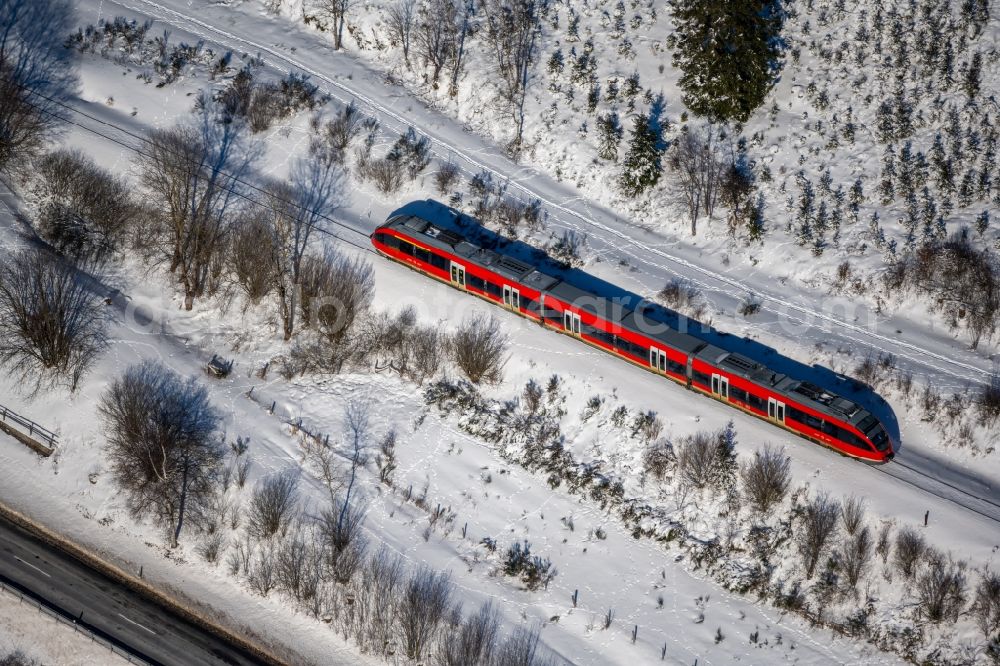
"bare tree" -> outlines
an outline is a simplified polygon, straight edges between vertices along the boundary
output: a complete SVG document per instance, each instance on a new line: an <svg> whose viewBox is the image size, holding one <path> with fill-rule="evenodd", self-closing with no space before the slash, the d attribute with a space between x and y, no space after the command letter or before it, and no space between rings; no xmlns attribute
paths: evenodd
<svg viewBox="0 0 1000 666"><path fill-rule="evenodd" d="M421 567L411 575L397 609L399 625L402 631L405 651L407 658L418 661L422 659L428 647L432 644L439 626L449 611L453 588L450 575L433 571L425 566Z"/></svg>
<svg viewBox="0 0 1000 666"><path fill-rule="evenodd" d="M724 162L718 158L718 143L720 136L713 126L709 125L700 133L686 126L682 128L680 135L672 144L667 154L667 165L674 176L675 190L682 202L686 205L691 223L691 234L696 235L698 219L703 213L711 218L718 199L718 192L724 169Z"/></svg>
<svg viewBox="0 0 1000 666"><path fill-rule="evenodd" d="M45 387L65 383L73 392L83 375L106 348L106 316L99 299L83 282L83 276L61 262L43 253L24 251L0 257L0 366L6 367L30 393L36 392Z"/></svg>
<svg viewBox="0 0 1000 666"><path fill-rule="evenodd" d="M78 263L101 262L117 253L132 231L140 209L132 197L132 188L123 178L117 177L104 170L78 150L59 149L43 156L35 162L36 178L32 188L38 210L38 225L42 236L61 253L71 257Z"/></svg>
<svg viewBox="0 0 1000 666"><path fill-rule="evenodd" d="M487 601L480 608L478 612L470 616L442 636L436 662L441 666L491 666L498 636L500 618L497 610L491 601Z"/></svg>
<svg viewBox="0 0 1000 666"><path fill-rule="evenodd" d="M923 537L910 526L900 529L896 536L894 552L894 562L898 570L908 579L912 578L920 561L927 551L927 546Z"/></svg>
<svg viewBox="0 0 1000 666"><path fill-rule="evenodd" d="M314 0L314 7L318 15L330 21L331 25L330 30L334 39L334 48L339 51L343 45L343 30L347 20L348 15L354 7L354 0Z"/></svg>
<svg viewBox="0 0 1000 666"><path fill-rule="evenodd" d="M433 88L437 89L441 72L454 55L455 43L454 37L456 9L455 0L430 0L419 9L414 38L421 58L431 69L431 83Z"/></svg>
<svg viewBox="0 0 1000 666"><path fill-rule="evenodd" d="M0 123L0 171L8 171L29 165L33 156L57 133L66 116L62 106L76 93L77 81L70 50L62 48L65 40L75 25L75 7L67 0L4 0L0 5Z"/></svg>
<svg viewBox="0 0 1000 666"><path fill-rule="evenodd" d="M292 468L272 474L259 481L254 489L250 504L247 527L248 531L258 539L267 539L285 530L294 517L298 504L298 475L296 470Z"/></svg>
<svg viewBox="0 0 1000 666"><path fill-rule="evenodd" d="M244 184L243 179L259 153L246 142L246 123L220 115L214 103L203 98L193 122L151 132L147 151L137 158L141 181L162 212L162 219L156 220L150 231L157 237L157 246L184 290L186 309L191 309L195 298L203 296L208 288L212 267L216 263Z"/></svg>
<svg viewBox="0 0 1000 666"><path fill-rule="evenodd" d="M275 551L275 545L271 542L264 542L256 551L256 555L247 570L247 580L251 588L262 596L267 596L277 583L277 577Z"/></svg>
<svg viewBox="0 0 1000 666"><path fill-rule="evenodd" d="M743 493L753 507L762 514L767 513L771 507L780 502L786 494L790 483L790 458L785 454L783 449L776 449L766 446L763 450L755 451L753 459L742 466L740 473L743 484Z"/></svg>
<svg viewBox="0 0 1000 666"><path fill-rule="evenodd" d="M346 201L346 175L335 160L321 158L323 154L314 152L311 156L297 161L293 167L290 183L270 183L266 188L268 196L266 217L270 224L274 240L272 253L269 258L283 324L284 340L290 339L294 330L298 306L298 289L303 277L303 268L314 233L326 229L328 221Z"/></svg>
<svg viewBox="0 0 1000 666"><path fill-rule="evenodd" d="M410 51L416 16L416 0L397 0L387 9L387 24L390 35L390 39L398 43L402 49L406 66L410 69Z"/></svg>
<svg viewBox="0 0 1000 666"><path fill-rule="evenodd" d="M486 20L486 38L491 48L501 81L501 95L511 109L517 127L515 136L511 144L515 152L519 148L523 134L524 118L524 107L532 68L538 56L538 45L541 33L541 17L549 0L485 0L483 7Z"/></svg>
<svg viewBox="0 0 1000 666"><path fill-rule="evenodd" d="M320 558L320 547L316 542L310 528L300 520L296 520L288 530L285 536L278 544L275 551L275 574L277 587L298 601L308 600L315 592L316 578L313 574L317 569Z"/></svg>
<svg viewBox="0 0 1000 666"><path fill-rule="evenodd" d="M825 494L814 497L806 506L801 518L802 522L797 535L799 550L803 560L807 578L812 578L819 560L826 551L830 541L836 530L840 513L840 506L838 502L830 499Z"/></svg>
<svg viewBox="0 0 1000 666"><path fill-rule="evenodd" d="M467 318L453 336L451 342L452 354L455 362L472 382L477 384L481 382L498 383L502 377L502 371L507 359L506 354L508 338L501 330L500 322L494 316L478 313Z"/></svg>
<svg viewBox="0 0 1000 666"><path fill-rule="evenodd" d="M169 529L171 544L176 547L185 519L199 526L211 515L212 499L217 491L225 450L218 434L219 415L209 401L206 389L193 378L186 380L157 362L147 361L129 367L121 377L112 382L101 398L98 409L107 435L106 449L114 481L125 491L130 511L137 516L152 515L160 524Z"/></svg>

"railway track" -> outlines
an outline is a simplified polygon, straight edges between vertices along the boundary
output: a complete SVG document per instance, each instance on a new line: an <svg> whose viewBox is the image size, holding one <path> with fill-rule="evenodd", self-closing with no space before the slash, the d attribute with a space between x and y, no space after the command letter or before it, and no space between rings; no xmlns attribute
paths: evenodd
<svg viewBox="0 0 1000 666"><path fill-rule="evenodd" d="M988 498L967 490L952 482L931 475L917 467L911 466L898 456L892 462L871 468L911 486L924 493L947 501L1000 525L1000 497ZM978 481L987 490L993 490L993 487Z"/></svg>

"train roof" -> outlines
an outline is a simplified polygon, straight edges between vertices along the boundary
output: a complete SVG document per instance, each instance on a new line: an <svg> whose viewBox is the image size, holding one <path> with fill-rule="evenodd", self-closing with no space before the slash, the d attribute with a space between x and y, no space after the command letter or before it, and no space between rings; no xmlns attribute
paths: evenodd
<svg viewBox="0 0 1000 666"><path fill-rule="evenodd" d="M700 338L695 334L678 330L671 324L665 309L637 296L635 308L608 300L545 269L504 252L503 239L479 227L478 233L464 225L460 213L451 210L456 229L437 220L433 221L414 215L402 215L388 220L386 226L421 235L421 241L462 257L478 265L604 318L627 330L675 349L796 401L813 409L866 431L877 421L869 412L856 403L809 382L797 380L738 353L727 351ZM539 256L551 263L549 256L539 251Z"/></svg>

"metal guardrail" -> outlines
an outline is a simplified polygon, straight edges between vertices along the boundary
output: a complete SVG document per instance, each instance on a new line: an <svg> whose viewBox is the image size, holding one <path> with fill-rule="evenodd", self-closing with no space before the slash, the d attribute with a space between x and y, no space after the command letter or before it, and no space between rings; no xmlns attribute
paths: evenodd
<svg viewBox="0 0 1000 666"><path fill-rule="evenodd" d="M43 440L50 448L55 448L58 442L57 435L28 418L21 416L0 404L0 419L8 423L12 423L24 430L28 436L39 440Z"/></svg>
<svg viewBox="0 0 1000 666"><path fill-rule="evenodd" d="M0 589L4 590L18 598L21 603L26 603L46 615L90 638L92 642L98 644L131 663L140 666L153 666L150 663L126 651L92 632L87 628L68 618L4 582L0 580Z"/></svg>

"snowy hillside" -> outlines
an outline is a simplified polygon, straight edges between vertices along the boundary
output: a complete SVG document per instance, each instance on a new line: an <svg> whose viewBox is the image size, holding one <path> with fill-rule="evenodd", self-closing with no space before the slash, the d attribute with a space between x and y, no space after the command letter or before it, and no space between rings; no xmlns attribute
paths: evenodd
<svg viewBox="0 0 1000 666"><path fill-rule="evenodd" d="M5 276L48 272L87 287L100 343L62 369L11 364L0 402L58 432L58 452L45 460L4 437L2 500L225 620L303 663L723 663L995 663L1000 650L998 414L985 386L995 374L994 253L1000 180L995 157L998 23L976 3L809 2L785 7L781 75L762 106L741 126L709 127L682 105L671 7L663 4L552 2L542 13L522 116L503 102L485 14L440 0L419 5L348 2L341 52L331 49L331 16L292 1L190 4L179 0L80 0L66 43L80 86L55 106L62 132L5 179L0 227ZM797 360L858 378L876 391L902 445L894 464L866 467L374 255L367 235L402 203L432 196L607 280ZM156 382L179 406L194 395L216 416L201 443L206 471L185 524L171 503L137 485L114 411ZM720 200L710 218L699 208L696 237L671 151L713 141L713 170L738 167L746 178L737 215ZM634 198L623 195L620 178L634 127L650 132L644 150L662 151L659 180ZM456 350L476 332L475 322L488 322L502 362L479 386ZM194 234L168 177L186 173L177 154L221 166L207 185L193 176L200 227ZM447 40L463 34L461 67L451 46L428 62L416 26L447 10ZM397 26L407 5L415 12L412 52L404 56ZM233 362L223 379L204 372L214 357ZM53 263L30 263L38 247L60 251ZM521 117L524 135L515 159L509 153ZM617 122L623 129L614 160L609 142ZM330 293L339 317L321 314ZM964 225L969 237L945 242Z"/></svg>

